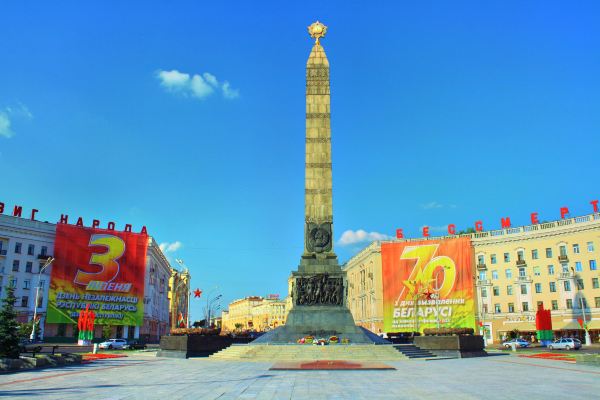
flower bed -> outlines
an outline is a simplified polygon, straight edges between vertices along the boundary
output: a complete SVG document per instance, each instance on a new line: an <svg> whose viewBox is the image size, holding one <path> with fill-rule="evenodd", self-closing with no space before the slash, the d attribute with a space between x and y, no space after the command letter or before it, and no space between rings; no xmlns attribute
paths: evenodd
<svg viewBox="0 0 600 400"><path fill-rule="evenodd" d="M297 340L297 344L306 344L323 345L336 344L340 343L340 339L336 336L332 336L328 339L322 338L316 338L312 336L306 336ZM341 341L342 344L348 344L351 342L346 338L342 338Z"/></svg>
<svg viewBox="0 0 600 400"><path fill-rule="evenodd" d="M109 359L127 357L127 355L123 354L119 354L99 353L95 354L91 353L87 353L82 355L82 360L87 361L92 361L102 359Z"/></svg>
<svg viewBox="0 0 600 400"><path fill-rule="evenodd" d="M177 328L172 330L171 331L171 335L175 336L194 335L220 335L220 329L206 328Z"/></svg>
<svg viewBox="0 0 600 400"><path fill-rule="evenodd" d="M523 354L518 356L520 357L527 358L548 359L552 360L561 361L571 362L575 363L575 357L571 356L571 355L551 353L539 353L535 354Z"/></svg>
<svg viewBox="0 0 600 400"><path fill-rule="evenodd" d="M441 336L462 335L474 335L474 328L425 328L422 333L426 336Z"/></svg>

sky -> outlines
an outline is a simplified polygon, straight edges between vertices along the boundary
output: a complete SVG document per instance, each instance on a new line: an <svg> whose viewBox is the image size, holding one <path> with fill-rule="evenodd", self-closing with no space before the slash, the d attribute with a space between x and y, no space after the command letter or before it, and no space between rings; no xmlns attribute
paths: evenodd
<svg viewBox="0 0 600 400"><path fill-rule="evenodd" d="M484 2L474 1L386 1L221 2L113 1L7 1L0 8L0 203L39 209L38 219L56 222L62 213L83 217L87 226L94 218L140 229L144 224L172 261L180 257L192 272L192 287L205 291L202 299L192 299L190 320L201 319L206 298L222 294L223 309L232 300L251 295L286 294L289 273L297 268L303 248L305 101L305 64L313 42L306 27L317 19L329 27L323 42L331 67L331 110L335 249L342 264L373 240L390 237L401 227L406 237L420 237L423 225L439 236L451 222L461 230L482 219L484 229L500 229L500 218L510 216L513 226L528 225L532 211L542 220L560 219L559 207L568 206L572 216L591 213L590 201L600 198L598 153L600 122L600 6L597 2L521 1Z"/></svg>

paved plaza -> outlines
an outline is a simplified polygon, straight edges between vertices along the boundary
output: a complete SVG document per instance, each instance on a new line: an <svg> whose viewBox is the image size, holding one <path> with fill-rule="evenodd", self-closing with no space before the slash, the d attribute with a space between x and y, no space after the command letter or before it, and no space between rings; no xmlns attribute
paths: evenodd
<svg viewBox="0 0 600 400"><path fill-rule="evenodd" d="M100 361L79 366L23 372L0 376L0 397L14 398L63 399L299 399L495 399L535 399L596 398L600 390L600 368L556 361L528 359L507 355L492 356L484 358L425 361L408 361L385 363L398 368L392 371L270 371L271 363L215 361L204 358L178 359L156 358L150 355L136 355L131 357Z"/></svg>

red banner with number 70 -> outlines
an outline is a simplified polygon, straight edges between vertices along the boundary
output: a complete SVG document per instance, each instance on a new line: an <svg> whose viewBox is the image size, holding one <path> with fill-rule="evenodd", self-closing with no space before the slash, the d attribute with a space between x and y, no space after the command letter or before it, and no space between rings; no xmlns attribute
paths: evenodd
<svg viewBox="0 0 600 400"><path fill-rule="evenodd" d="M140 326L143 322L143 308L146 256L149 236L135 233L80 227L64 224L57 224L54 252L55 259L52 266L46 323L76 323L79 312L89 304L96 315L96 323L103 325L123 325Z"/></svg>

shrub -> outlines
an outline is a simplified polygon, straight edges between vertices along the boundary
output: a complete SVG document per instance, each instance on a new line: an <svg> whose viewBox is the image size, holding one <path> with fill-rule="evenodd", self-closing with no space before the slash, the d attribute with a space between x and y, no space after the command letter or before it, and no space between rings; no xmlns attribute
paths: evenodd
<svg viewBox="0 0 600 400"><path fill-rule="evenodd" d="M171 330L171 335L175 336L194 335L217 335L220 333L220 329L208 328L177 328Z"/></svg>

